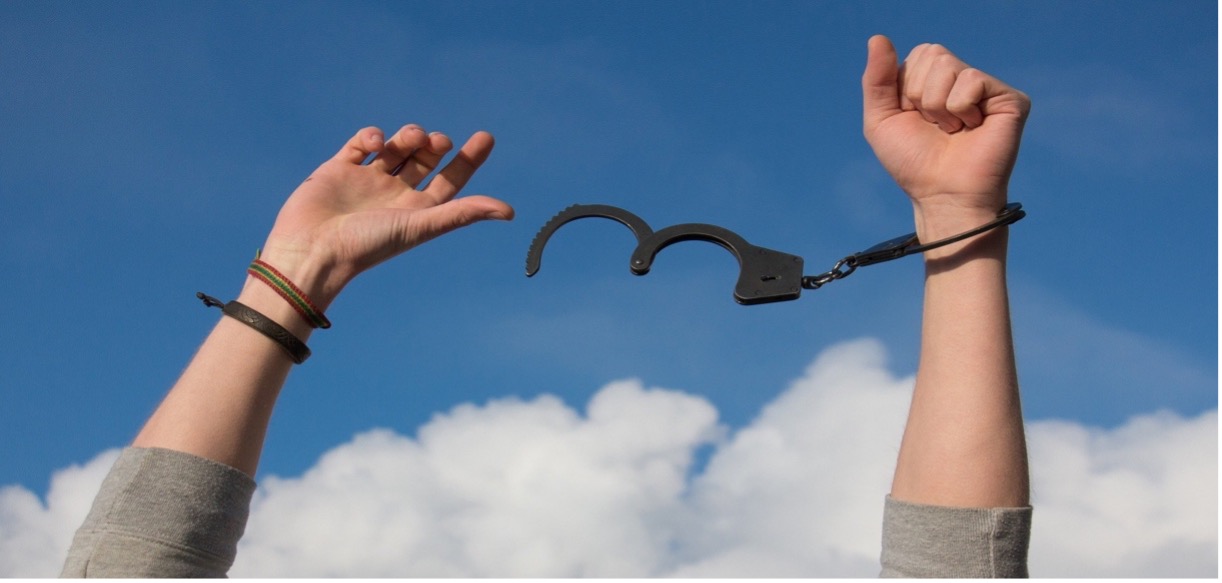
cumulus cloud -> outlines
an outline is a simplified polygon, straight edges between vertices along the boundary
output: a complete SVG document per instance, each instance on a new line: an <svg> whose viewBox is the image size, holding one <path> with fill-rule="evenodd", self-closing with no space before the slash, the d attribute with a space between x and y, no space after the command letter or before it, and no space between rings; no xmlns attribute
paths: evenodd
<svg viewBox="0 0 1222 583"><path fill-rule="evenodd" d="M866 339L831 347L748 425L733 432L718 422L717 410L702 397L625 380L606 385L580 412L551 396L465 405L436 416L412 437L381 429L368 431L327 452L301 477L263 477L232 576L537 576L872 576L877 574L883 496L887 491L913 379L889 372L881 344ZM1134 418L1120 427L1106 430L1048 419L1028 424L1036 513L1030 569L1036 576L1217 576L1217 412L1188 419L1162 412ZM115 452L107 452L83 467L57 472L45 504L22 487L0 490L0 575L54 576L69 541Z"/></svg>
<svg viewBox="0 0 1222 583"><path fill-rule="evenodd" d="M703 399L671 391L646 390L635 380L608 385L591 400L584 417L551 396L530 401L500 400L480 407L463 405L422 427L416 440L381 430L368 432L326 454L316 467L297 479L265 479L233 572L237 576L547 576L648 575L659 567L668 549L670 515L682 495L695 446L717 437L716 411Z"/></svg>
<svg viewBox="0 0 1222 583"><path fill-rule="evenodd" d="M52 476L45 502L32 492L19 486L7 486L0 488L0 577L45 577L58 575L73 535L84 519L104 477L119 455L119 450L109 450L101 453L84 465L74 465L58 471Z"/></svg>
<svg viewBox="0 0 1222 583"><path fill-rule="evenodd" d="M1105 431L1062 421L1042 421L1030 425L1029 441L1036 515L1033 532L1031 572L1066 577L1217 577L1218 538L1218 430L1216 410L1188 420L1167 412L1136 417L1115 430Z"/></svg>
<svg viewBox="0 0 1222 583"><path fill-rule="evenodd" d="M873 340L838 345L824 352L808 369L805 375L763 410L760 416L715 452L705 471L693 481L692 494L686 503L696 521L685 533L686 553L673 575L700 577L725 576L877 576L883 499L888 490L913 379L897 378L886 370L884 348Z"/></svg>

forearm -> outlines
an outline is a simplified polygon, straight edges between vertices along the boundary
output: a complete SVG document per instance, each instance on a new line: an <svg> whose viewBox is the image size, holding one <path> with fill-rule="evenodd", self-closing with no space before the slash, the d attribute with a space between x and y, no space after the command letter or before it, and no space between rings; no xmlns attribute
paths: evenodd
<svg viewBox="0 0 1222 583"><path fill-rule="evenodd" d="M132 443L137 447L162 448L189 453L234 467L253 477L256 471L266 432L276 400L293 364L284 350L276 343L252 328L230 317L222 316L184 372ZM262 282L248 278L238 300L279 324L304 342L313 330L284 300Z"/></svg>
<svg viewBox="0 0 1222 583"><path fill-rule="evenodd" d="M916 503L965 507L1016 507L1028 505L1028 475L1024 432L1012 342L1006 282L1007 229L999 229L974 239L927 253L921 357L912 402L897 464L892 493L895 498ZM961 216L953 220L932 217L918 210L917 224L922 240L931 240L984 223L987 217Z"/></svg>
<svg viewBox="0 0 1222 583"><path fill-rule="evenodd" d="M361 272L430 239L481 220L513 218L513 209L503 202L486 196L455 198L493 149L493 137L485 132L475 133L452 160L426 181L453 144L443 133L427 133L417 125L406 125L388 141L377 127L360 130L332 157L303 182L283 206L263 248L265 260L301 289L319 310L325 310L347 283ZM223 463L254 476L271 414L292 362L280 345L239 321L223 317L132 445L177 450ZM262 282L249 277L237 300L282 326L304 343L313 328L287 301ZM374 151L378 153L372 161L364 163Z"/></svg>
<svg viewBox="0 0 1222 583"><path fill-rule="evenodd" d="M273 408L293 363L288 353L280 344L235 318L219 316L219 322L121 459L134 463L113 469L106 483L116 487L97 498L89 521L78 533L65 575L156 576L220 575L230 566L244 523L257 467ZM483 219L512 219L513 209L499 200L481 196L454 198L491 151L494 139L483 131L472 136L455 157L418 190L453 145L447 136L407 125L388 142L377 128L360 129L331 159L323 163L286 201L265 243L263 259L296 285L316 311L325 310L346 284L363 271L428 240ZM325 325L325 318L299 313L267 283L249 276L237 300L306 342L314 324Z"/></svg>

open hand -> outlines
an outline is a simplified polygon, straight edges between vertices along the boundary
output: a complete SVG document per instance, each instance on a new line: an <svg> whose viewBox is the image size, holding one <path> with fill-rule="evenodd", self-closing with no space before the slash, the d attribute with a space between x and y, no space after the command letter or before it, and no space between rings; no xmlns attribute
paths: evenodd
<svg viewBox="0 0 1222 583"><path fill-rule="evenodd" d="M318 303L327 305L352 278L373 266L433 238L483 219L512 219L514 210L502 201L484 196L455 197L493 150L494 140L490 134L478 131L462 147L454 158L429 181L424 182L454 145L448 137L439 133L428 134L419 126L407 125L386 142L381 131L371 127L360 130L333 158L324 163L287 199L263 248L263 259L280 269ZM361 163L374 151L378 154L367 166Z"/></svg>

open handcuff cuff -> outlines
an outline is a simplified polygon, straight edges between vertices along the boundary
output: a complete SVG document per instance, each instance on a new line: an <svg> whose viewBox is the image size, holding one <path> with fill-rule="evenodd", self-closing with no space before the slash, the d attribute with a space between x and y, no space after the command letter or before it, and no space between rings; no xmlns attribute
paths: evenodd
<svg viewBox="0 0 1222 583"><path fill-rule="evenodd" d="M897 237L841 259L829 271L813 276L802 276L804 260L798 256L750 244L741 236L725 228L710 224L690 223L671 226L655 232L642 218L619 207L597 204L578 204L570 206L548 221L540 230L529 247L526 264L526 277L534 276L540 268L543 249L549 239L563 225L577 219L595 217L612 219L628 227L637 238L638 244L630 259L630 270L637 275L648 274L657 252L677 242L695 240L712 242L730 251L739 260L740 272L733 296L739 304L750 305L792 300L799 298L802 289L817 289L828 283L848 276L860 267L897 259L967 239L1018 221L1027 214L1016 201L1005 206L992 221L971 230L931 243L921 243L915 233Z"/></svg>

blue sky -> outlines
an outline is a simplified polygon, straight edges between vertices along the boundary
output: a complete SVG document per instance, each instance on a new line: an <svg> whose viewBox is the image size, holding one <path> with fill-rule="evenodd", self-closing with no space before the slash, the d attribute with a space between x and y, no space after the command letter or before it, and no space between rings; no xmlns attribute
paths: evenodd
<svg viewBox="0 0 1222 583"><path fill-rule="evenodd" d="M1034 105L1010 193L1030 214L1010 231L1012 303L1027 417L1113 429L1134 416L1165 409L1186 417L1217 409L1217 5L1211 2L539 2L410 3L24 3L0 2L0 264L5 324L0 340L0 481L43 493L53 472L129 441L219 316L193 299L196 291L232 298L283 199L359 127L417 123L460 139L481 128L497 136L497 149L466 191L502 197L518 211L511 224L482 224L430 243L356 280L327 312L335 327L313 335L314 358L292 374L273 421L261 473L299 475L329 448L375 426L410 435L436 415L464 403L551 394L577 409L608 382L629 378L707 398L730 430L747 425L827 347L866 336L880 340L897 375L915 371L922 267L916 258L868 268L793 302L743 308L730 298L738 267L730 255L710 244L687 243L666 249L645 278L626 270L633 239L609 220L573 223L551 239L540 275L523 277L525 251L537 229L557 211L577 202L622 205L657 228L685 221L730 227L753 243L803 256L811 274L852 252L912 230L910 205L878 165L861 135L859 78L870 34L887 33L903 53L919 42L935 41L1031 95Z"/></svg>

